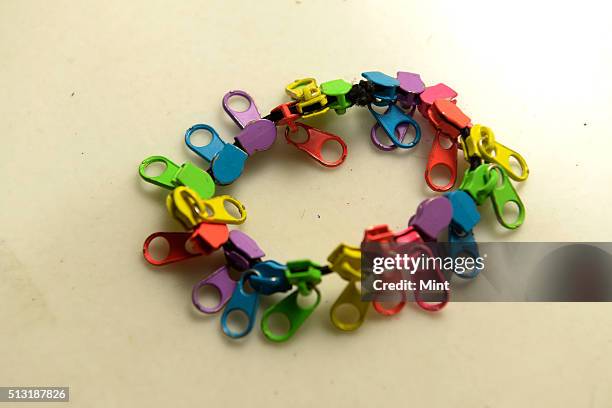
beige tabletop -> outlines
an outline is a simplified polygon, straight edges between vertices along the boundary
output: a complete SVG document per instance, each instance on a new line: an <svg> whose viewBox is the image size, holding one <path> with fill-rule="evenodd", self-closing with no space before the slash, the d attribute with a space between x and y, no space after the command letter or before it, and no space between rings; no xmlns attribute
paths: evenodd
<svg viewBox="0 0 612 408"><path fill-rule="evenodd" d="M182 135L193 123L209 123L228 141L238 130L221 108L221 98L230 89L244 89L252 95L263 113L287 99L282 88L296 78L312 76L321 81L339 78L358 82L361 71L378 70L393 74L398 70L418 72L429 85L443 81L459 91L459 105L476 121L494 128L498 140L524 154L532 174L518 189L528 209L525 226L511 233L500 228L488 204L475 234L482 241L607 241L611 240L610 194L612 140L609 130L612 61L608 13L593 0L563 6L559 2L319 1L52 1L0 1L0 124L3 188L0 204L0 385L71 386L71 405L87 407L184 406L306 407L413 406L442 407L607 407L611 406L612 306L605 304L453 304L435 316L410 307L396 317L384 319L372 313L359 331L348 335L332 328L327 313L344 284L337 276L324 280L322 305L289 343L267 343L258 327L243 341L230 341L220 332L218 316L199 315L190 303L191 286L222 263L220 255L156 269L142 259L142 240L154 231L180 231L163 206L166 191L142 182L137 173L138 163L147 156L161 154L177 162L203 162L185 148ZM329 171L279 139L272 150L252 157L240 182L219 190L234 195L248 207L248 221L239 228L255 238L270 257L282 261L306 257L321 262L340 241L358 245L365 227L382 222L399 229L424 197L434 196L424 185L423 170L432 135L425 122L423 142L412 152L381 153L368 142L373 119L366 109L353 109L341 118L332 113L312 123L346 138L350 152L343 166Z"/></svg>

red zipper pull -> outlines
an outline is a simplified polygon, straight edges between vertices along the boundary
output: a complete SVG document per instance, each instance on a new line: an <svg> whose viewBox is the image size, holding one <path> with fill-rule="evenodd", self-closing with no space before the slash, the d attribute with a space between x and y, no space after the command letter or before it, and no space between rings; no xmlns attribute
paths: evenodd
<svg viewBox="0 0 612 408"><path fill-rule="evenodd" d="M338 136L299 122L293 124L302 128L307 132L308 138L303 142L297 142L290 138L289 127L286 128L285 135L287 142L304 151L321 164L327 167L336 167L343 163L347 155L347 146L343 139ZM334 161L329 161L324 158L322 154L322 149L324 144L331 141L337 143L342 147L342 152L339 158Z"/></svg>

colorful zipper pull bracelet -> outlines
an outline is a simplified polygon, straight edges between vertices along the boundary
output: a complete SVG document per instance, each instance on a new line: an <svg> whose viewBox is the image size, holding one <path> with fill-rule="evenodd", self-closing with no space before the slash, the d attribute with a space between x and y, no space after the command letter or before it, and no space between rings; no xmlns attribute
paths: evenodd
<svg viewBox="0 0 612 408"><path fill-rule="evenodd" d="M244 91L230 91L223 98L223 108L240 129L232 144L225 142L212 127L206 124L193 125L185 134L185 142L192 151L208 163L208 169L204 170L189 162L179 166L163 156L152 156L140 163L139 172L143 180L170 190L166 202L167 212L183 226L185 232L156 232L144 241L143 254L148 263L159 266L223 250L226 264L196 284L192 292L193 305L204 314L221 313L221 328L231 338L245 337L256 323L260 297L289 292L284 298L264 310L261 319L261 329L266 338L275 342L285 341L293 336L320 303L321 295L318 286L327 274L336 273L348 283L329 311L332 324L342 331L354 331L362 325L371 303L376 312L388 316L396 314L402 310L407 301L404 297L390 307L382 301L363 301L360 290L362 253L360 247L341 244L331 252L323 265L304 258L283 263L268 259L256 241L240 230L227 227L245 222L247 214L244 204L229 195L215 196L215 186L231 184L241 176L249 156L272 148L277 135L277 127L285 126L285 139L325 167L338 167L347 157L347 145L341 137L298 121L333 111L340 116L353 106L367 107L376 120L370 131L370 137L375 147L383 151L412 148L421 140L421 127L413 117L417 111L426 118L436 132L425 170L425 180L430 188L444 194L421 202L404 230L392 232L387 225L376 225L365 230L362 242L395 243L434 243L445 235L451 246L451 257L467 253L474 257L479 256L473 230L480 220L479 206L489 199L501 225L509 229L518 228L525 220L525 208L511 181L526 181L529 171L526 162L520 154L499 143L490 128L476 124L457 107L457 92L443 84L426 87L418 74L398 71L396 79L377 71L363 72L364 80L353 85L341 79L324 82L319 86L314 78L299 79L286 86L285 90L292 100L272 109L268 115L262 117L252 97ZM439 311L448 303L450 294L446 289L438 302L429 302L415 292L415 305L429 312ZM208 285L219 292L219 304L206 308L200 301L200 290ZM322 154L323 145L330 141L340 144L342 152L336 161L326 161ZM150 250L152 241L157 238L166 239L169 249L164 258L156 259ZM456 183L458 150L469 164L457 191L450 191ZM446 185L436 185L432 178L433 169L439 166L447 168L452 176ZM235 332L228 323L229 316L234 313L246 315L247 323L243 330ZM198 131L208 131L213 136L206 146L197 146L191 143L191 136ZM282 334L272 329L271 319L278 315L284 316L289 325ZM242 97L248 101L248 108L241 112L231 109L228 102L233 97ZM166 166L159 176L147 176L147 166L158 162ZM467 271L455 272L455 276L465 279L474 279L481 270L476 267ZM354 320L346 320L338 310L348 304L357 312ZM508 203L516 204L518 216L512 221L505 211ZM306 131L307 139L298 143L291 138L300 127ZM377 132L381 127L391 143L386 145L378 139ZM305 297L311 298L309 305L302 302ZM227 206L235 206L236 212L228 211ZM440 270L432 271L444 280ZM406 140L412 128L412 140Z"/></svg>

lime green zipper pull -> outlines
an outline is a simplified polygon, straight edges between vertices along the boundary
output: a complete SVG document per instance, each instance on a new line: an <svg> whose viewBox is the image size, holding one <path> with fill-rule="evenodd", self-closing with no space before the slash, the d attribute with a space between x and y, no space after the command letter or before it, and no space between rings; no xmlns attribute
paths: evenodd
<svg viewBox="0 0 612 408"><path fill-rule="evenodd" d="M472 170L473 169L467 169L459 189L465 191L473 198L477 205L481 205L490 195L498 181L499 176L497 172L490 172L489 169L490 165L486 164L481 164L481 165Z"/></svg>
<svg viewBox="0 0 612 408"><path fill-rule="evenodd" d="M321 282L321 266L314 263L309 260L297 260L286 263L287 269L285 272L286 278L291 285L296 285L300 293L305 296L309 294L312 287Z"/></svg>
<svg viewBox="0 0 612 408"><path fill-rule="evenodd" d="M265 336L270 340L276 342L282 342L291 338L297 331L304 322L313 312L320 302L320 292L315 288L312 289L316 298L315 302L311 305L305 308L301 307L298 302L299 290L295 291L283 299L278 303L265 310L261 322L261 329ZM275 314L280 314L285 316L289 323L289 327L286 333L275 333L270 329L269 322L270 317Z"/></svg>
<svg viewBox="0 0 612 408"><path fill-rule="evenodd" d="M205 171L190 162L187 162L179 166L163 156L151 156L142 161L139 167L139 175L146 181L161 187L172 190L179 186L186 186L196 191L201 198L206 199L213 197L215 190L215 184L211 176ZM150 176L146 174L146 168L154 163L162 163L166 166L164 170L159 176Z"/></svg>
<svg viewBox="0 0 612 408"><path fill-rule="evenodd" d="M519 196L513 186L506 172L503 168L496 165L492 165L489 170L490 178L494 179L494 174L498 174L498 177L501 177L501 182L497 183L491 194L492 204L499 222L506 228L511 229L515 229L523 224L525 217L526 210ZM518 216L514 222L509 222L505 216L505 208L508 203L514 203L518 208Z"/></svg>
<svg viewBox="0 0 612 408"><path fill-rule="evenodd" d="M165 157L161 156L151 156L142 161L139 167L139 174L145 181L167 189L174 189L175 187L173 180L180 167ZM146 171L147 167L155 163L161 163L165 165L164 171L159 176L147 176Z"/></svg>

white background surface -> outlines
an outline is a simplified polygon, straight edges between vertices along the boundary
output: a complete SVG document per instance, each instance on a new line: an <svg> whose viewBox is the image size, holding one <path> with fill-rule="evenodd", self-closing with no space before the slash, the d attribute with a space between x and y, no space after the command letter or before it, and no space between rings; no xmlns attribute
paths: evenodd
<svg viewBox="0 0 612 408"><path fill-rule="evenodd" d="M92 407L128 406L349 406L514 407L519 406L604 407L611 405L610 372L612 345L611 306L604 304L453 304L435 317L409 307L400 316L385 320L372 313L360 331L349 335L333 330L326 314L344 284L336 277L325 279L322 305L292 341L281 345L267 343L257 327L244 341L232 342L222 336L217 316L197 315L189 299L192 285L222 262L219 256L155 270L141 259L142 240L152 232L180 230L162 206L166 192L140 181L136 167L147 155L162 154L179 163L189 160L203 164L183 146L182 135L192 123L211 123L227 141L237 133L234 125L220 108L221 96L230 89L247 89L264 113L286 99L282 88L297 77L315 76L320 82L340 77L355 82L364 70L419 72L428 85L443 81L459 91L459 106L477 122L492 127L498 140L524 154L532 176L518 189L527 207L527 223L517 232L503 231L486 205L476 233L479 240L556 241L609 241L612 222L609 215L612 141L609 130L611 53L608 12L594 0L563 5L558 2L389 2L295 0L281 2L163 1L47 2L3 0L0 4L0 169L4 193L0 202L0 385L69 385L73 405ZM382 223L401 228L421 200L430 195L422 176L431 133L425 125L425 138L414 152L381 153L373 148L367 135L373 120L367 110L354 108L341 118L331 113L314 124L346 137L350 156L342 167L331 171L318 166L279 138L273 150L249 159L244 177L225 190L246 204L249 217L242 229L254 237L272 258L282 261L305 257L322 262L340 241L358 244L365 226Z"/></svg>

